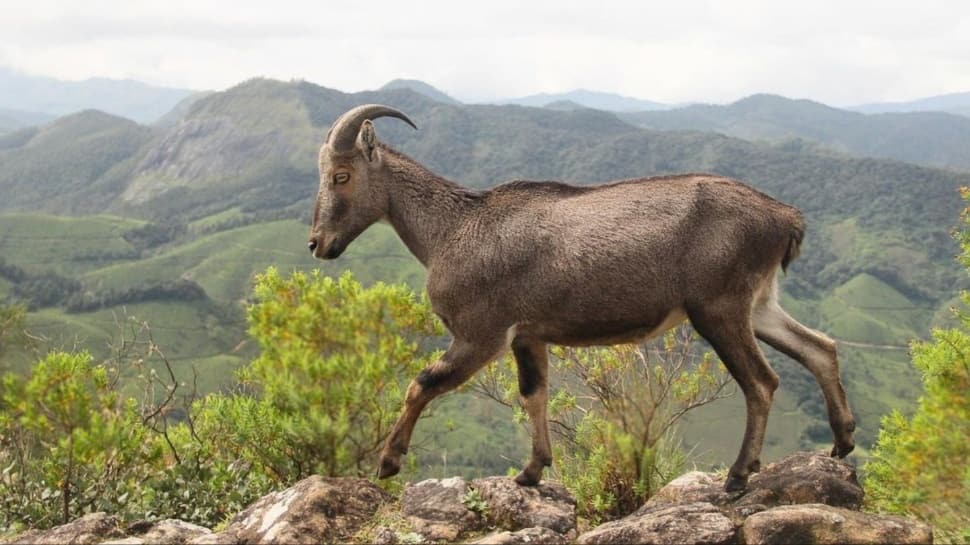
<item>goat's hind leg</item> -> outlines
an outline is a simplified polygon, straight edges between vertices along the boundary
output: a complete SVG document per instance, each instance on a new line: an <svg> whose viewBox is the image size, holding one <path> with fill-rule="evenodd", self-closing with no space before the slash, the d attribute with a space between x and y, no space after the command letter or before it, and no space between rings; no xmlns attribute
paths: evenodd
<svg viewBox="0 0 970 545"><path fill-rule="evenodd" d="M826 405L830 424L834 437L833 456L844 457L854 449L853 432L855 428L855 422L839 374L839 367L835 343L826 336L803 325L792 318L779 306L773 295L754 308L753 320L756 336L761 340L800 363L813 374L821 388Z"/></svg>
<svg viewBox="0 0 970 545"><path fill-rule="evenodd" d="M740 387L745 397L747 412L745 432L738 457L730 469L724 488L729 492L739 491L745 488L749 475L760 470L760 457L773 395L779 384L779 378L767 363L756 341L746 310L751 307L741 304L732 304L723 311L706 308L689 311L688 315L695 328L711 345Z"/></svg>
<svg viewBox="0 0 970 545"><path fill-rule="evenodd" d="M390 477L400 472L401 456L407 453L413 429L422 411L433 399L461 385L479 370L491 361L504 349L505 337L503 335L483 341L469 341L456 338L442 357L424 370L409 385L405 399L404 408L391 431L381 455L378 478Z"/></svg>
<svg viewBox="0 0 970 545"><path fill-rule="evenodd" d="M522 404L529 416L533 426L532 437L532 453L530 461L526 466L515 478L517 484L530 486L537 485L541 479L543 469L552 464L552 454L547 421L548 386L548 356L545 343L530 340L517 336L512 343L512 348L517 364L519 390Z"/></svg>

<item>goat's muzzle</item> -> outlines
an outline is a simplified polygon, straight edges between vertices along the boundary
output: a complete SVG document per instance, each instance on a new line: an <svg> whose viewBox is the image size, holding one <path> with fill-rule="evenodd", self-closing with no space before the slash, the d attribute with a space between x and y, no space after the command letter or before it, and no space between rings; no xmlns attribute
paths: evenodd
<svg viewBox="0 0 970 545"><path fill-rule="evenodd" d="M334 259L340 256L346 248L346 244L342 243L336 236L328 242L323 242L316 238L309 240L308 245L308 249L314 257L324 259Z"/></svg>

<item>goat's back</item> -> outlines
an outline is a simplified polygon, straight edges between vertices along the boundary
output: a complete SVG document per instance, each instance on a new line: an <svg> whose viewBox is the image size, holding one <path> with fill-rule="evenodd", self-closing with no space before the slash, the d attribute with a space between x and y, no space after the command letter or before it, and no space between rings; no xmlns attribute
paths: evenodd
<svg viewBox="0 0 970 545"><path fill-rule="evenodd" d="M796 251L804 227L800 212L739 182L711 175L683 175L623 181L595 186L576 186L554 182L513 182L496 187L485 195L482 205L454 235L448 264L430 264L428 289L436 308L445 315L469 309L468 298L474 298L483 315L507 316L508 325L547 323L543 330L588 329L595 326L604 331L650 330L696 301L709 300L723 294L753 292L756 282L773 277L779 265Z"/></svg>

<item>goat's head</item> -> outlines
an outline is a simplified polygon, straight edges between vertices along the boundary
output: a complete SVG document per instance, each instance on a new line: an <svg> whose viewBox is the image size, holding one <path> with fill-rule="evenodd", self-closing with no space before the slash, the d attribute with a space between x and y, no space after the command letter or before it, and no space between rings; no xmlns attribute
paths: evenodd
<svg viewBox="0 0 970 545"><path fill-rule="evenodd" d="M338 257L354 239L368 227L385 216L388 209L388 196L384 185L388 173L378 144L372 119L385 116L398 118L417 128L404 113L386 106L370 104L357 107L340 116L333 124L319 153L320 184L313 216L308 246L315 258L332 259Z"/></svg>

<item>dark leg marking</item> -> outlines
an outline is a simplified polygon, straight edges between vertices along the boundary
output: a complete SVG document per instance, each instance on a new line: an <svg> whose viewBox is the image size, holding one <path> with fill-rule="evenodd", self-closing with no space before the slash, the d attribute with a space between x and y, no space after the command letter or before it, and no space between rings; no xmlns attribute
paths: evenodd
<svg viewBox="0 0 970 545"><path fill-rule="evenodd" d="M444 382L451 377L452 373L449 371L444 372L433 370L430 368L424 368L418 375L415 380L424 390L434 390Z"/></svg>
<svg viewBox="0 0 970 545"><path fill-rule="evenodd" d="M524 397L529 397L536 392L544 378L537 368L537 363L531 350L527 347L514 344L512 348L518 371L518 380L520 395Z"/></svg>

